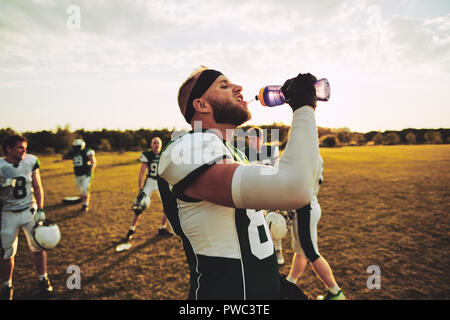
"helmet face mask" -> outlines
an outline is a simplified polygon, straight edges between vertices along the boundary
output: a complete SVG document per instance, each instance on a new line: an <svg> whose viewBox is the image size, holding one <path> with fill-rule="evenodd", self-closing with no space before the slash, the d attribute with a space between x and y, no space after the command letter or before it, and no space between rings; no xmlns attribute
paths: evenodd
<svg viewBox="0 0 450 320"><path fill-rule="evenodd" d="M49 250L55 247L59 242L61 238L59 227L52 221L47 219L41 224L36 224L33 228L32 233L34 240L38 246L45 250Z"/></svg>
<svg viewBox="0 0 450 320"><path fill-rule="evenodd" d="M143 196L142 199L138 199L139 197L139 196L133 201L132 208L132 209L136 215L138 215L142 213L146 208L150 206L150 198L147 196Z"/></svg>
<svg viewBox="0 0 450 320"><path fill-rule="evenodd" d="M85 143L82 139L78 138L79 139L75 139L72 144L72 148L76 151L82 150L84 149L86 144Z"/></svg>
<svg viewBox="0 0 450 320"><path fill-rule="evenodd" d="M273 241L274 240L279 240L283 239L286 235L288 231L288 228L286 218L280 213L274 211L270 211L267 215L266 217L266 221L272 236Z"/></svg>

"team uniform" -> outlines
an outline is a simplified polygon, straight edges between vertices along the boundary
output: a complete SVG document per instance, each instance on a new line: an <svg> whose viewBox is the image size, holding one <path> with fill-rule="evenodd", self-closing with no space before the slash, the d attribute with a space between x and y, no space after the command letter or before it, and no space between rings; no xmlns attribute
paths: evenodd
<svg viewBox="0 0 450 320"><path fill-rule="evenodd" d="M297 253L301 254L306 257L309 261L313 262L320 257L317 241L317 226L321 216L321 208L317 197L323 178L323 160L319 155L320 165L320 169L316 178L311 199L311 203L293 212L293 222L291 228L291 241L292 249Z"/></svg>
<svg viewBox="0 0 450 320"><path fill-rule="evenodd" d="M162 153L159 165L159 177L158 182L165 213L175 233L181 237L190 269L190 299L280 299L280 280L273 242L262 211L251 209L230 208L186 196L183 192L195 178L218 161L228 158L243 163L248 163L244 154L213 133L205 131L191 131L170 142Z"/></svg>
<svg viewBox="0 0 450 320"><path fill-rule="evenodd" d="M32 230L35 224L33 216L37 208L33 194L32 181L32 173L40 167L39 159L36 156L27 154L17 165L8 162L4 159L0 159L0 180L3 181L7 179L15 179L15 186L0 188L0 229L1 259L8 259L14 257L17 251L18 237L19 228L23 229L26 236L29 248L33 252L39 252L43 250L35 242L32 235Z"/></svg>
<svg viewBox="0 0 450 320"><path fill-rule="evenodd" d="M147 175L145 183L143 188L143 192L150 198L153 192L158 190L157 177L158 179L158 166L160 158L160 154L156 154L151 151L146 151L141 154L140 158L140 162L147 164Z"/></svg>
<svg viewBox="0 0 450 320"><path fill-rule="evenodd" d="M88 148L80 150L73 150L69 151L66 155L64 155L63 159L72 159L73 161L75 177L76 184L78 188L80 193L86 195L89 193L91 183L93 179L93 174L91 169L91 165L89 161L89 157L95 155L95 151Z"/></svg>

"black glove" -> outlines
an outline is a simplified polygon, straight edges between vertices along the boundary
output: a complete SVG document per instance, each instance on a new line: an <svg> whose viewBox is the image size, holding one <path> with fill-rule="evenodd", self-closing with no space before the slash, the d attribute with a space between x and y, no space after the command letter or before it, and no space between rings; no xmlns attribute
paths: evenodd
<svg viewBox="0 0 450 320"><path fill-rule="evenodd" d="M286 99L285 102L289 104L294 111L299 108L303 106L308 105L315 109L317 102L316 92L314 84L317 80L316 77L308 73L306 74L300 74L295 78L290 79L285 82L281 89Z"/></svg>
<svg viewBox="0 0 450 320"><path fill-rule="evenodd" d="M139 191L138 196L136 198L136 204L140 205L141 202L146 195L143 191L142 189L140 190Z"/></svg>

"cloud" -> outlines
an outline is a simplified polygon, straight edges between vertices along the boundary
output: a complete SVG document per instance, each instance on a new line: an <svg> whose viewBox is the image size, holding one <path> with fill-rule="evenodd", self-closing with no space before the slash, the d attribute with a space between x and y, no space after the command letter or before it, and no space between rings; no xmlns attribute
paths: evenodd
<svg viewBox="0 0 450 320"><path fill-rule="evenodd" d="M246 72L249 78L258 79L276 66L283 76L295 70L313 69L324 73L331 68L337 70L356 70L365 75L384 74L412 69L430 72L449 72L449 37L450 15L440 17L417 19L398 17L388 18L381 2L358 0L340 2L332 0L313 2L291 0L281 1L258 0L238 1L164 0L62 1L41 0L32 2L20 0L3 2L0 12L0 40L2 44L0 55L0 71L13 76L23 73L36 73L44 75L55 73L73 74L79 73L90 74L91 79L98 77L119 77L128 74L150 74L155 71L180 72L190 66L195 67L201 64L224 67L234 73ZM81 14L81 30L69 30L66 25L68 15L65 9L72 4L79 5Z"/></svg>

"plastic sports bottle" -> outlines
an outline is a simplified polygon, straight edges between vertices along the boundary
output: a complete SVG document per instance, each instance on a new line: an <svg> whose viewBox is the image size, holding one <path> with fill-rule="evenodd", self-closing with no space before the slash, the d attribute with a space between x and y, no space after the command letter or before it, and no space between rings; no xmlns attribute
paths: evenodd
<svg viewBox="0 0 450 320"><path fill-rule="evenodd" d="M282 85L270 85L264 87L260 89L259 94L254 98L257 100L264 106L272 107L284 104L285 100L285 97L281 89ZM325 77L315 82L314 87L315 85L317 100L320 101L328 101L330 97L330 87L329 82Z"/></svg>

